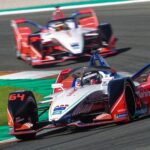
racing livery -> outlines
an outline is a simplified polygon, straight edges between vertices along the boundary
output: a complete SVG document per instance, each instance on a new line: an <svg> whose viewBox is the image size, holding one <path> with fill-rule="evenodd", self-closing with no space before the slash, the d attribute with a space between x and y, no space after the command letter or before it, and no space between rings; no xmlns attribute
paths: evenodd
<svg viewBox="0 0 150 150"><path fill-rule="evenodd" d="M150 114L150 64L147 65L140 70L131 77L126 77L120 74L107 64L107 62L96 52L94 52L90 60L90 65L85 67L81 67L74 69L69 68L61 71L57 78L56 83L51 86L54 90L52 94L46 97L48 99L41 101L38 106L37 103L32 92L30 91L19 91L13 92L9 94L8 109L8 124L10 127L10 133L20 139L26 139L33 138L37 132L45 128L70 127L71 129L87 127L100 125L112 123L116 123L118 124L131 121L142 117ZM39 121L38 108L43 110L43 114L47 109L48 113L48 117L49 117L47 121ZM39 107L39 105L43 105L45 103L49 105Z"/></svg>
<svg viewBox="0 0 150 150"><path fill-rule="evenodd" d="M62 10L57 7L52 16L52 20L48 22L44 27L30 20L24 19L15 19L11 21L11 25L13 29L15 41L16 49L16 57L23 60L27 62L33 66L63 62L63 61L71 59L76 59L80 57L85 57L91 55L91 50L98 49L102 56L106 56L113 55L117 53L116 46L116 39L113 34L113 32L110 23L103 23L99 24L96 15L92 9L88 8L79 10L71 15L70 17L66 18Z"/></svg>

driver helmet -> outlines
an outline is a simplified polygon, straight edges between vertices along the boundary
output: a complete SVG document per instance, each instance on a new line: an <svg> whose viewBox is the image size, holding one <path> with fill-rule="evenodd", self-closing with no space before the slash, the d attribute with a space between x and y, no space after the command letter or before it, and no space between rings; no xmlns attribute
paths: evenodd
<svg viewBox="0 0 150 150"><path fill-rule="evenodd" d="M60 31L65 29L66 27L67 26L63 23L61 22L57 22L59 23L56 23L54 28L55 28L56 31Z"/></svg>
<svg viewBox="0 0 150 150"><path fill-rule="evenodd" d="M81 86L81 79L79 78L77 78L75 84L76 89L77 88Z"/></svg>
<svg viewBox="0 0 150 150"><path fill-rule="evenodd" d="M99 74L95 72L95 73L88 74L84 77L83 78L85 84L90 84L91 85L96 84L100 84L101 82L101 78L100 74Z"/></svg>
<svg viewBox="0 0 150 150"><path fill-rule="evenodd" d="M100 84L102 80L101 81L101 77L100 74L96 74L98 75L93 76L90 81L90 83L91 85L96 84Z"/></svg>

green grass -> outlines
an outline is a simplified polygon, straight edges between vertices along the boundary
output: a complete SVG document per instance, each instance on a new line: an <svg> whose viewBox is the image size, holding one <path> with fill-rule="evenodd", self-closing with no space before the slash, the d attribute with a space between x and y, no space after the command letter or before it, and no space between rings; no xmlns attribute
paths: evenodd
<svg viewBox="0 0 150 150"><path fill-rule="evenodd" d="M7 125L7 113L6 109L7 111L8 97L9 93L15 91L20 90L24 90L23 88L19 88L11 86L0 86L0 126L3 125ZM37 101L41 100L42 99L42 95L38 94L34 92L35 97Z"/></svg>

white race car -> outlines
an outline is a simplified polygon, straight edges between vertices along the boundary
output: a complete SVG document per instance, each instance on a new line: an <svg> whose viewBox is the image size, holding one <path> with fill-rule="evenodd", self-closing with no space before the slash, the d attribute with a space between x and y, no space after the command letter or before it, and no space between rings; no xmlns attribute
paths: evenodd
<svg viewBox="0 0 150 150"><path fill-rule="evenodd" d="M96 15L92 9L82 9L72 14L70 18L65 18L62 15L59 19L55 17L50 21L48 22L46 26L42 26L30 20L24 19L16 19L12 20L11 24L14 32L16 44L16 54L17 58L20 58L28 62L33 66L39 65L56 63L71 59L76 59L80 57L90 56L93 49L97 49L102 56L107 56L115 54L118 52L115 48L116 46L116 39L114 35L110 23L103 23L99 24ZM31 31L31 25L37 28L36 32ZM55 12L59 13L59 9Z"/></svg>
<svg viewBox="0 0 150 150"><path fill-rule="evenodd" d="M37 107L37 104L33 94L31 91L18 91L10 93L9 97L8 106L8 124L11 128L10 133L20 139L26 139L33 138L36 134L36 133L45 128L69 127L73 128L79 128L99 125L113 123L118 123L127 122L142 116L149 115L150 99L150 95L148 95L150 87L150 64L144 67L131 77L124 77L119 74L115 71L107 64L103 58L96 53L94 53L91 58L89 67L81 67L74 69L68 69L62 70L58 76L56 83L51 86L54 90L52 95L46 96L47 100L41 101L40 105L47 104L49 105L45 106ZM45 121L39 121L38 108L43 110L42 114L48 111L48 119ZM97 67L97 60L100 63Z"/></svg>

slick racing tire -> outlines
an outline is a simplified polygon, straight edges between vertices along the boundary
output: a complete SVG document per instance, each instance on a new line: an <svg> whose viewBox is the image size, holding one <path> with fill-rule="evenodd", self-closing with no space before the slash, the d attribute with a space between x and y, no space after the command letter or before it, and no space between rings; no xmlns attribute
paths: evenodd
<svg viewBox="0 0 150 150"><path fill-rule="evenodd" d="M10 93L9 98L8 105L8 109L10 113L11 111L11 114L14 120L14 125L15 123L20 124L30 123L33 125L30 127L31 131L35 127L37 122L38 122L38 115L37 104L33 94L31 91L18 91ZM14 128L16 128L15 125Z"/></svg>
<svg viewBox="0 0 150 150"><path fill-rule="evenodd" d="M124 78L122 79L112 80L109 84L108 88L109 94L109 104L110 108L113 107L113 106L116 102L121 94L124 94L125 100L125 107L126 107L125 109L127 110L127 114L129 122L133 120L135 117L135 111L136 107L135 100L136 94L135 96L135 91L134 87L135 88L131 79L129 78ZM120 122L116 124L121 124L121 122ZM123 122L124 124L124 121Z"/></svg>
<svg viewBox="0 0 150 150"><path fill-rule="evenodd" d="M26 106L26 110L23 112L26 113L28 114L27 120L29 121L27 122L30 122L34 125L36 125L37 120L38 116L37 110L37 106L34 102L33 104L34 100L34 97L30 95L27 97L27 101L31 102L27 104L29 105Z"/></svg>
<svg viewBox="0 0 150 150"><path fill-rule="evenodd" d="M129 121L132 121L134 118L136 108L135 103L135 95L134 88L133 88L131 83L128 81L126 81L125 84L125 95L126 105L128 113Z"/></svg>

